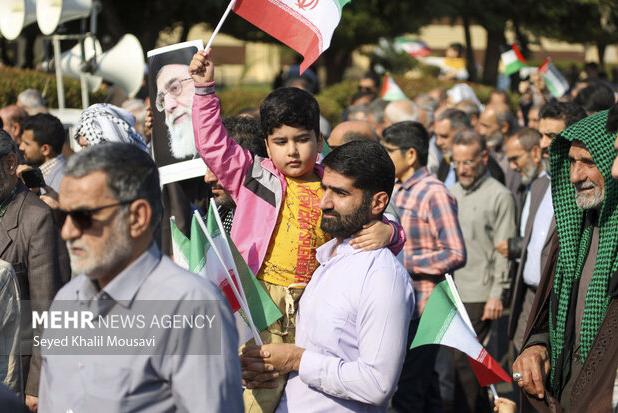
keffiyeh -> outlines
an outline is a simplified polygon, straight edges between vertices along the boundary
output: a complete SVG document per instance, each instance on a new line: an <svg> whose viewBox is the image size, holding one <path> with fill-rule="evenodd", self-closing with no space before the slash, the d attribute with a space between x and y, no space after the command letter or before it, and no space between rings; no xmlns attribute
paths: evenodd
<svg viewBox="0 0 618 413"><path fill-rule="evenodd" d="M117 142L134 144L147 152L149 151L147 143L144 139L135 129L135 117L127 111L116 106L108 104L94 104L86 109L81 115L74 137L77 141L83 136L89 145L94 145L104 142Z"/></svg>

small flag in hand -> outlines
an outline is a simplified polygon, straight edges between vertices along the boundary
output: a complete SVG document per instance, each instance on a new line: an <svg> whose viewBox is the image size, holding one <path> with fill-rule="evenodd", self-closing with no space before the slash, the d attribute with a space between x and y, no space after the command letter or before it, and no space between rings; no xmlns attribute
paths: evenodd
<svg viewBox="0 0 618 413"><path fill-rule="evenodd" d="M443 281L436 285L426 305L415 337L411 346L413 348L429 344L438 344L448 346L463 352L467 355L473 371L482 387L501 382L511 382L511 378L508 373L504 371L500 365L485 349L479 342L473 329L463 320L468 319L467 314L462 315L456 303L458 298L457 290L452 289L448 281Z"/></svg>

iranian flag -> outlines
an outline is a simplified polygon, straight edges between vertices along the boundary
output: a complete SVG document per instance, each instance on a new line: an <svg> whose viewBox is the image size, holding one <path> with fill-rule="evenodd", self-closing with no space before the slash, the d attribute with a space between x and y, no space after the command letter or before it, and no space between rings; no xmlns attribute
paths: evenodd
<svg viewBox="0 0 618 413"><path fill-rule="evenodd" d="M469 318L459 297L451 277L447 274L447 279L436 285L424 309L416 335L411 346L413 348L429 344L439 344L454 348L465 353L468 357L473 371L482 387L501 382L511 382L511 377L485 349L479 342L470 322Z"/></svg>
<svg viewBox="0 0 618 413"><path fill-rule="evenodd" d="M406 100L408 98L392 77L389 75L385 75L382 82L382 86L380 92L380 97L387 101Z"/></svg>
<svg viewBox="0 0 618 413"><path fill-rule="evenodd" d="M281 313L264 288L253 274L233 243L222 229L222 225L215 208L210 206L206 225L197 212L193 215L190 239L185 236L176 226L172 219L171 225L174 260L177 264L190 271L210 279L219 287L234 312L240 342L244 343L253 338L260 344L258 334L281 317Z"/></svg>
<svg viewBox="0 0 618 413"><path fill-rule="evenodd" d="M512 44L511 49L501 54L501 61L504 67L504 74L509 76L517 72L526 66L526 62L520 50L516 44Z"/></svg>
<svg viewBox="0 0 618 413"><path fill-rule="evenodd" d="M569 89L569 85L566 79L551 61L550 59L546 59L543 64L539 68L539 73L541 73L544 79L546 85L553 97L558 98L562 97Z"/></svg>
<svg viewBox="0 0 618 413"><path fill-rule="evenodd" d="M300 73L304 72L330 45L333 34L341 19L342 9L350 0L236 0L233 9L236 13L257 27L301 54L305 58L300 66Z"/></svg>

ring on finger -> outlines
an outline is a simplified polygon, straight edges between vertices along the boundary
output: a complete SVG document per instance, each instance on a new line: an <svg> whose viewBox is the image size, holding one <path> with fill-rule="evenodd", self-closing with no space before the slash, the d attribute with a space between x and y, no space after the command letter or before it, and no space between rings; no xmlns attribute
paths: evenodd
<svg viewBox="0 0 618 413"><path fill-rule="evenodd" d="M520 382L523 378L522 374L518 372L513 372L512 377L515 382Z"/></svg>

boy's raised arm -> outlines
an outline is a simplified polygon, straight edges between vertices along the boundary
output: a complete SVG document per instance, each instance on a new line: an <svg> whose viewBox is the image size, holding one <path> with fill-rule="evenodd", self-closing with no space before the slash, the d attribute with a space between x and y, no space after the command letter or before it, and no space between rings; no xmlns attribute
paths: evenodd
<svg viewBox="0 0 618 413"><path fill-rule="evenodd" d="M193 101L192 118L196 148L209 169L217 176L221 185L236 202L238 198L238 194L250 165L253 161L253 155L239 145L229 136L222 123L219 98L214 94L214 64L210 56L210 50L206 51L198 51L194 56L189 67L189 72L195 84L195 95Z"/></svg>

